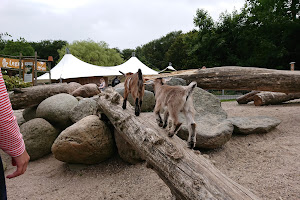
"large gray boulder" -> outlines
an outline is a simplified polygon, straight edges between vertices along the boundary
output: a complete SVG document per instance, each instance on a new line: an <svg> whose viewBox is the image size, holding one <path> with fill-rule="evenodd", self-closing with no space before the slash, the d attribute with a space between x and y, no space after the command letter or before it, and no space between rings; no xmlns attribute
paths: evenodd
<svg viewBox="0 0 300 200"><path fill-rule="evenodd" d="M83 98L85 99L80 100L77 106L74 107L70 112L70 116L69 116L72 122L75 123L80 120L87 116L92 115L96 115L97 113L97 105L96 101L89 98Z"/></svg>
<svg viewBox="0 0 300 200"><path fill-rule="evenodd" d="M109 158L113 155L115 147L112 134L110 130L104 122L100 120L98 116L91 115L82 119L76 123L64 130L57 138L54 143L52 147L52 151L56 159L65 162L69 163L86 164L96 164L101 162Z"/></svg>
<svg viewBox="0 0 300 200"><path fill-rule="evenodd" d="M22 115L23 113L23 118L27 121L29 121L35 118L36 118L36 112L37 106L31 106L33 107L29 107L24 109Z"/></svg>
<svg viewBox="0 0 300 200"><path fill-rule="evenodd" d="M135 164L143 161L143 160L139 153L121 136L119 132L115 129L114 132L114 136L118 152L118 153L122 159L123 160L131 164Z"/></svg>
<svg viewBox="0 0 300 200"><path fill-rule="evenodd" d="M23 114L23 109L19 109L21 110L13 110L15 116L18 124L20 126L27 121L24 119L22 112Z"/></svg>
<svg viewBox="0 0 300 200"><path fill-rule="evenodd" d="M220 147L230 140L233 130L233 126L231 122L227 120L227 113L222 109L221 105L220 100L210 93L200 88L196 87L193 93L193 101L196 112L195 115L197 139L196 143L196 147L208 149L212 149ZM188 130L186 124L184 123L181 129L179 130L178 135L180 138L187 140L188 136ZM181 121L185 122L185 119L181 114Z"/></svg>
<svg viewBox="0 0 300 200"><path fill-rule="evenodd" d="M85 98L87 97L91 97L95 95L98 95L100 92L100 90L96 84L92 83L88 84L86 84L78 88L71 93L74 96L80 96Z"/></svg>
<svg viewBox="0 0 300 200"><path fill-rule="evenodd" d="M255 133L258 134L262 133L266 133L273 129L281 123L281 120L270 117L264 116L254 116L250 117L240 117L228 118L229 121L233 124L234 128L234 133L241 134L251 134Z"/></svg>
<svg viewBox="0 0 300 200"><path fill-rule="evenodd" d="M155 104L155 98L153 93L149 91L145 90L144 96L143 99L141 111L144 112L148 112L153 111ZM128 97L128 102L133 106L135 106L135 102L132 97L130 93ZM124 88L118 88L116 89L115 89L123 98L124 96Z"/></svg>
<svg viewBox="0 0 300 200"><path fill-rule="evenodd" d="M78 104L78 100L73 96L69 94L63 93L62 93L50 97L41 102L37 108L36 113L36 117L43 118L50 122L53 125L61 129L64 129L72 124L72 122L69 117L70 111Z"/></svg>
<svg viewBox="0 0 300 200"><path fill-rule="evenodd" d="M35 160L40 158L50 153L51 153L51 147L52 145L59 133L59 131L55 128L48 122L44 119L40 118L35 118L25 123L20 126L20 130L23 135L24 143L25 141L26 149L27 151L30 156L30 160Z"/></svg>

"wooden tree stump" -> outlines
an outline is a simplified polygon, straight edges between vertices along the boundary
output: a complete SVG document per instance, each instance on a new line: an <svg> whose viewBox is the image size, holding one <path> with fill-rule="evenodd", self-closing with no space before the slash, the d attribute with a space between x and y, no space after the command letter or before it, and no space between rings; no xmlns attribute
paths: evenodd
<svg viewBox="0 0 300 200"><path fill-rule="evenodd" d="M212 165L210 161L204 158L199 151L194 151L187 148L186 143L176 136L168 138L166 130L159 128L155 120L153 113L143 113L138 117L135 116L133 107L129 105L126 110L122 109L121 105L123 98L112 89L108 89L103 93L101 93L98 102L100 108L118 131L146 160L149 165L153 168L169 187L172 193L176 198L182 200L211 199L259 199L247 189L233 181L223 174Z"/></svg>
<svg viewBox="0 0 300 200"><path fill-rule="evenodd" d="M294 93L288 94L276 92L261 92L254 95L253 98L255 106L258 106L274 104L279 104L288 101L296 99L300 99L300 93Z"/></svg>
<svg viewBox="0 0 300 200"><path fill-rule="evenodd" d="M12 108L15 110L33 106L37 105L41 102L47 98L60 93L69 93L69 94L79 87L81 86L81 84L72 82L74 83L64 83L58 84L42 85L25 88L18 89L14 90L14 93L9 95L12 106Z"/></svg>
<svg viewBox="0 0 300 200"><path fill-rule="evenodd" d="M254 91L250 92L237 98L236 101L240 104L246 104L252 101L253 101L253 99L254 95L259 93L261 91Z"/></svg>

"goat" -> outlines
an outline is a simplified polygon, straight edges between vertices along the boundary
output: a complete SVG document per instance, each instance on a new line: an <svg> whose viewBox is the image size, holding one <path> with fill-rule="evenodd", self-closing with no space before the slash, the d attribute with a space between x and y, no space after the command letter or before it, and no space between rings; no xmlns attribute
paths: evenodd
<svg viewBox="0 0 300 200"><path fill-rule="evenodd" d="M124 85L125 90L124 93L124 99L122 108L125 109L126 109L127 98L128 98L129 93L130 93L135 101L135 115L138 116L140 115L141 109L144 93L145 88L144 83L144 79L142 73L143 72L139 69L138 68L138 72L134 74L130 73L127 73Z"/></svg>
<svg viewBox="0 0 300 200"><path fill-rule="evenodd" d="M154 88L156 103L154 110L156 116L156 120L159 126L165 128L167 128L169 115L172 121L172 125L168 134L169 137L173 137L177 133L179 129L182 124L178 120L179 112L183 112L185 116L189 132L189 135L187 143L188 147L192 149L194 148L196 141L196 134L195 132L196 126L194 118L195 108L194 110L192 95L193 89L197 86L197 82L192 82L187 86L174 86L164 85L163 78L158 78L154 80ZM164 120L163 122L159 112L163 109L165 110L164 115Z"/></svg>

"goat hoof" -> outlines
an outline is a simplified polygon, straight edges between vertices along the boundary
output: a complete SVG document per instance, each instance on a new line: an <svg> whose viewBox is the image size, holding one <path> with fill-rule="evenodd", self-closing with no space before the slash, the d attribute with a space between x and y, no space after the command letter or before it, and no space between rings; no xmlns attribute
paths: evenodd
<svg viewBox="0 0 300 200"><path fill-rule="evenodd" d="M139 112L135 112L135 115L138 116L141 114Z"/></svg>
<svg viewBox="0 0 300 200"><path fill-rule="evenodd" d="M163 123L162 122L158 122L158 126L161 127L163 127Z"/></svg>
<svg viewBox="0 0 300 200"><path fill-rule="evenodd" d="M123 105L122 108L125 109L126 109L126 106Z"/></svg>
<svg viewBox="0 0 300 200"><path fill-rule="evenodd" d="M191 141L192 142L188 142L188 144L187 142L188 148L193 149L195 145L195 143Z"/></svg>
<svg viewBox="0 0 300 200"><path fill-rule="evenodd" d="M174 133L170 132L168 134L169 137L173 137L174 135Z"/></svg>
<svg viewBox="0 0 300 200"><path fill-rule="evenodd" d="M161 127L166 128L168 124L166 123Z"/></svg>

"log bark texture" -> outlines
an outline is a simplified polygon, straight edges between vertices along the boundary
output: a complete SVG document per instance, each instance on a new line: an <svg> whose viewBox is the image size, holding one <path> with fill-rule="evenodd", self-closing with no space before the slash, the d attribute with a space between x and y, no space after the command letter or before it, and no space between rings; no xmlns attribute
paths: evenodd
<svg viewBox="0 0 300 200"><path fill-rule="evenodd" d="M179 77L185 79L188 83L192 81L197 81L197 86L206 89L218 89L241 90L247 90L268 91L288 93L300 93L300 71L294 71L276 70L260 68L250 67L245 67L225 66L223 67L219 67L203 69L198 69L181 71L173 72L169 74L160 74L152 77L152 78L168 76L174 76Z"/></svg>
<svg viewBox="0 0 300 200"><path fill-rule="evenodd" d="M260 91L254 91L250 92L237 98L236 101L240 104L246 104L252 101L253 101L253 99L254 95L260 93Z"/></svg>
<svg viewBox="0 0 300 200"><path fill-rule="evenodd" d="M279 104L287 101L296 99L300 99L300 93L294 93L288 94L276 92L261 92L259 93L254 95L253 98L255 106L258 106L274 104Z"/></svg>
<svg viewBox="0 0 300 200"><path fill-rule="evenodd" d="M146 160L149 165L153 168L169 187L172 193L176 198L182 200L213 199L234 199L238 200L247 199L259 199L252 192L230 179L215 168L211 162L203 157L199 152L191 150L186 147L186 143L176 136L169 138L165 129L158 128L153 113L143 113L138 117L135 116L133 107L129 105L127 109L123 110L121 106L123 99L120 95L113 90L107 89L105 92L101 93L98 102L100 108L118 131Z"/></svg>
<svg viewBox="0 0 300 200"><path fill-rule="evenodd" d="M70 93L74 91L76 89L81 86L80 84L76 83L62 83L60 84L42 85L25 88L17 89L15 89L13 93L9 95L13 110L21 109L37 105L41 102L47 98L60 93Z"/></svg>

